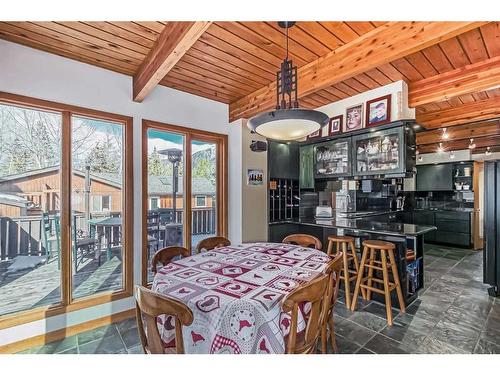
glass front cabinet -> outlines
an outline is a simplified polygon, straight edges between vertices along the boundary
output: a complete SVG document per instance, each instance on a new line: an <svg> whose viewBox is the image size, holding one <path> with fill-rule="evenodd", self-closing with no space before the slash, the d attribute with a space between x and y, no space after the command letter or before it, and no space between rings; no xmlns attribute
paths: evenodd
<svg viewBox="0 0 500 375"><path fill-rule="evenodd" d="M415 165L414 140L414 132L413 135L413 145L411 141L412 137L408 137L408 133L414 131L409 127L399 127L358 135L352 137L352 146L353 176L372 176L370 175L400 176L413 169Z"/></svg>
<svg viewBox="0 0 500 375"><path fill-rule="evenodd" d="M350 158L351 154L351 138L342 138L340 139L317 144L314 148L314 168L315 178L323 178L342 177L351 175L351 162Z"/></svg>

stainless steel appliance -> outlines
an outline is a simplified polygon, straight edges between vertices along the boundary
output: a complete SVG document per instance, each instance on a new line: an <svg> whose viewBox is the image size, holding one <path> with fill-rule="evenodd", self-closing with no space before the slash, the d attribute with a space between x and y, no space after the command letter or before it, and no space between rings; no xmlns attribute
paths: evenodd
<svg viewBox="0 0 500 375"><path fill-rule="evenodd" d="M484 205L485 209L484 218L484 239L483 262L483 282L492 286L488 289L488 293L493 296L500 296L500 161L488 161L484 163L484 174L485 178L484 183L485 188L484 197Z"/></svg>

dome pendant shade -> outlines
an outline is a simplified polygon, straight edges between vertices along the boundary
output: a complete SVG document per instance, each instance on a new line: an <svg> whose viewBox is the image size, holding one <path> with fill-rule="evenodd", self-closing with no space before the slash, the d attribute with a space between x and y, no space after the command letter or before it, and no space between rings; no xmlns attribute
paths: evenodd
<svg viewBox="0 0 500 375"><path fill-rule="evenodd" d="M329 117L325 114L318 111L307 109L292 108L290 109L276 110L260 114L250 119L247 124L249 129L269 139L284 141L291 141L300 139L319 130L329 122Z"/></svg>
<svg viewBox="0 0 500 375"><path fill-rule="evenodd" d="M329 122L329 117L325 114L316 110L304 109L299 108L298 99L298 79L297 68L288 57L288 29L293 26L296 22L287 21L278 23L279 26L285 29L286 41L286 55L276 76L276 109L272 111L259 114L250 119L247 124L249 129L269 139L284 141L291 141L303 138L319 130Z"/></svg>

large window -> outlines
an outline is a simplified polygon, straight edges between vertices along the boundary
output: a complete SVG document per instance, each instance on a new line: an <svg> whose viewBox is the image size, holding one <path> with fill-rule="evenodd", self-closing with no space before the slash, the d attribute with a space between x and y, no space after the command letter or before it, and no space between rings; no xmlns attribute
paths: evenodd
<svg viewBox="0 0 500 375"><path fill-rule="evenodd" d="M131 142L132 118L8 94L0 92L0 324L2 328L131 295L132 286L131 259L132 175Z"/></svg>
<svg viewBox="0 0 500 375"><path fill-rule="evenodd" d="M151 259L155 251L163 247L177 245L193 250L201 239L217 235L227 235L227 210L226 206L227 196L227 158L226 154L227 144L227 136L219 134L199 131L192 129L147 121L143 121L143 170L147 172L143 184L143 284L152 282Z"/></svg>

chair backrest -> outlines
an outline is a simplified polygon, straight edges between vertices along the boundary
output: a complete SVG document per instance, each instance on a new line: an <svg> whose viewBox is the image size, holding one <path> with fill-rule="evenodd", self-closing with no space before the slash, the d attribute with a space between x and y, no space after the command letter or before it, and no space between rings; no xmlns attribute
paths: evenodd
<svg viewBox="0 0 500 375"><path fill-rule="evenodd" d="M157 317L161 315L169 315L174 317L175 321L175 341L177 354L184 354L184 350L182 330L182 326L188 326L192 324L193 320L193 314L190 308L180 301L161 295L141 286L137 285L135 287L136 311L137 325L142 345L145 353L152 354L165 354L165 352L161 339L157 324Z"/></svg>
<svg viewBox="0 0 500 375"><path fill-rule="evenodd" d="M322 244L320 240L314 236L305 234L295 234L285 237L282 241L282 243L290 244L294 244L306 247L314 246L315 249L320 250L322 249Z"/></svg>
<svg viewBox="0 0 500 375"><path fill-rule="evenodd" d="M329 305L327 309L327 316L324 318L327 319L331 315L331 311L335 305L338 295L340 280L340 273L343 263L342 253L338 253L329 263L322 273L329 276L329 281L326 296Z"/></svg>
<svg viewBox="0 0 500 375"><path fill-rule="evenodd" d="M220 236L215 236L217 237L210 237L203 240L199 242L196 248L196 253L198 254L203 250L211 250L218 247L228 246L232 245L230 241L224 237Z"/></svg>
<svg viewBox="0 0 500 375"><path fill-rule="evenodd" d="M45 248L48 248L48 238L50 237L51 233L51 224L49 215L47 212L43 212L42 215L42 228L43 228L42 232L44 243Z"/></svg>
<svg viewBox="0 0 500 375"><path fill-rule="evenodd" d="M158 210L149 210L147 213L147 227L148 233L151 233L156 234L159 232L160 220L160 214Z"/></svg>
<svg viewBox="0 0 500 375"><path fill-rule="evenodd" d="M284 312L291 312L291 317L290 330L287 343L287 354L303 354L314 353L316 349L316 345L319 338L328 305L325 295L328 287L329 275L324 274L299 287L290 293L285 299L282 304ZM309 302L311 306L307 321L303 341L297 344L297 337L298 315L299 306Z"/></svg>
<svg viewBox="0 0 500 375"><path fill-rule="evenodd" d="M154 275L157 271L157 264L160 263L164 266L172 261L172 259L179 255L182 258L188 257L191 255L189 250L183 247L177 246L171 246L160 249L154 255L152 259L152 263L151 268Z"/></svg>

